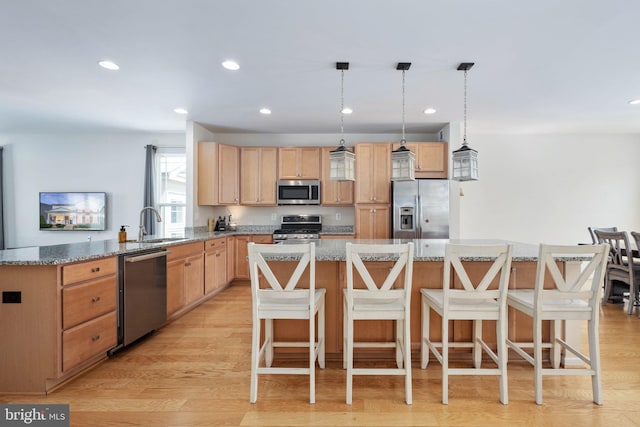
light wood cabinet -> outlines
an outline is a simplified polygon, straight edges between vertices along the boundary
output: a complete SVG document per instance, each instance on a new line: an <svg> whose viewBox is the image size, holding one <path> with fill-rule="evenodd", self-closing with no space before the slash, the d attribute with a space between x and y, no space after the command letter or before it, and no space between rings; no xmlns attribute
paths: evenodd
<svg viewBox="0 0 640 427"><path fill-rule="evenodd" d="M240 172L240 203L243 205L268 205L275 206L277 202L276 195L277 167L277 147L241 147L240 152L240 159L241 163Z"/></svg>
<svg viewBox="0 0 640 427"><path fill-rule="evenodd" d="M167 317L169 317L198 299L204 296L204 267L203 242L197 242L181 245L171 246L169 255L167 257Z"/></svg>
<svg viewBox="0 0 640 427"><path fill-rule="evenodd" d="M448 142L408 142L405 146L415 154L415 178L447 179L448 175ZM393 147L394 150L398 148L400 144L394 144Z"/></svg>
<svg viewBox="0 0 640 427"><path fill-rule="evenodd" d="M236 236L229 236L225 239L227 239L227 264L226 268L227 274L227 283L229 283L235 279L236 275Z"/></svg>
<svg viewBox="0 0 640 427"><path fill-rule="evenodd" d="M198 179L197 183L198 189L198 205L234 205L239 203L239 151L238 147L212 142L199 142L198 147Z"/></svg>
<svg viewBox="0 0 640 427"><path fill-rule="evenodd" d="M385 143L358 143L355 148L356 162L356 203L390 203L391 181L391 144Z"/></svg>
<svg viewBox="0 0 640 427"><path fill-rule="evenodd" d="M355 211L356 235L358 239L386 239L390 238L390 209L389 205L357 205Z"/></svg>
<svg viewBox="0 0 640 427"><path fill-rule="evenodd" d="M329 160L330 152L336 148L333 147L323 147L322 151L321 204L325 206L353 205L354 201L354 181L334 181L330 179L330 162Z"/></svg>
<svg viewBox="0 0 640 427"><path fill-rule="evenodd" d="M278 149L278 173L279 179L320 179L320 147L282 147Z"/></svg>
<svg viewBox="0 0 640 427"><path fill-rule="evenodd" d="M271 244L273 240L271 235L246 235L242 236L236 236L236 268L235 279L250 279L249 266L247 258L248 254L248 243L253 242L261 244Z"/></svg>
<svg viewBox="0 0 640 427"><path fill-rule="evenodd" d="M117 262L115 257L101 259L63 266L62 271L62 363L61 372L67 372L75 368L97 356L106 352L117 345Z"/></svg>
<svg viewBox="0 0 640 427"><path fill-rule="evenodd" d="M219 144L219 205L235 205L239 203L239 151L238 147L223 144Z"/></svg>
<svg viewBox="0 0 640 427"><path fill-rule="evenodd" d="M205 241L205 246L204 285L204 292L206 294L223 287L227 284L227 239L222 237Z"/></svg>

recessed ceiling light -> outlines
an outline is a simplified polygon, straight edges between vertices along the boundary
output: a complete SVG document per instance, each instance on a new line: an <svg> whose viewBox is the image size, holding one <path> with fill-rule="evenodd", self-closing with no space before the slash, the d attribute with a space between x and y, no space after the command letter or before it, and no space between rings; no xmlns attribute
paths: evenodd
<svg viewBox="0 0 640 427"><path fill-rule="evenodd" d="M640 104L640 99L636 99L629 101L629 104L634 105Z"/></svg>
<svg viewBox="0 0 640 427"><path fill-rule="evenodd" d="M98 63L101 67L102 67L109 70L118 70L120 67L115 63L111 61L105 60L98 61Z"/></svg>
<svg viewBox="0 0 640 427"><path fill-rule="evenodd" d="M343 107L342 113L348 115L348 114L352 114L353 110L351 108L347 107L345 107L344 109Z"/></svg>
<svg viewBox="0 0 640 427"><path fill-rule="evenodd" d="M433 108L427 108L424 110L424 114L428 114L427 115L436 113L437 110Z"/></svg>
<svg viewBox="0 0 640 427"><path fill-rule="evenodd" d="M227 69L230 70L238 70L240 67L238 63L234 61L230 60L225 60L227 61L222 62L222 66Z"/></svg>
<svg viewBox="0 0 640 427"><path fill-rule="evenodd" d="M264 115L268 115L272 113L272 111L270 109L266 108L261 108L259 111L260 113Z"/></svg>
<svg viewBox="0 0 640 427"><path fill-rule="evenodd" d="M184 115L188 114L188 111L186 109L182 108L176 108L175 107L174 112L178 114Z"/></svg>

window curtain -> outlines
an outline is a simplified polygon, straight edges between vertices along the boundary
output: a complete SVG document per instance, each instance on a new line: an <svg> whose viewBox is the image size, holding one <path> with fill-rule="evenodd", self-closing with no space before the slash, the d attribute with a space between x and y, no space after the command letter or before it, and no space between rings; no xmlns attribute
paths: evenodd
<svg viewBox="0 0 640 427"><path fill-rule="evenodd" d="M146 145L145 148L146 153L145 162L144 187L144 194L143 207L155 207L155 155L157 147L153 145ZM147 232L147 234L152 235L156 233L156 223L155 214L149 210L145 210L143 214L143 224Z"/></svg>
<svg viewBox="0 0 640 427"><path fill-rule="evenodd" d="M4 232L3 206L3 147L0 147L0 250L5 249Z"/></svg>

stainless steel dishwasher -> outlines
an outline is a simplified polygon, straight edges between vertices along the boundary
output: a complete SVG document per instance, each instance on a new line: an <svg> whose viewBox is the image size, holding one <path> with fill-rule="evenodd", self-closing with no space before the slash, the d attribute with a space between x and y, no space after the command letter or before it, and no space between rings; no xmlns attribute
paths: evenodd
<svg viewBox="0 0 640 427"><path fill-rule="evenodd" d="M118 346L115 350L128 345L150 332L157 329L166 322L166 257L169 252L163 248L159 248L119 256L119 301Z"/></svg>

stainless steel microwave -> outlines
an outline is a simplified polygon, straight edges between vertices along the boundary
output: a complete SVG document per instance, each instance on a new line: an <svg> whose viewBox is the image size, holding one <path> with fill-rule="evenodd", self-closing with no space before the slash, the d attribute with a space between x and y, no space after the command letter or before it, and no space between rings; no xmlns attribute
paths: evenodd
<svg viewBox="0 0 640 427"><path fill-rule="evenodd" d="M277 180L277 205L316 205L320 204L320 180Z"/></svg>

